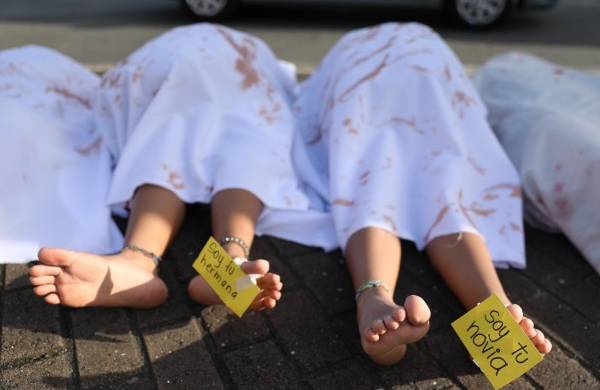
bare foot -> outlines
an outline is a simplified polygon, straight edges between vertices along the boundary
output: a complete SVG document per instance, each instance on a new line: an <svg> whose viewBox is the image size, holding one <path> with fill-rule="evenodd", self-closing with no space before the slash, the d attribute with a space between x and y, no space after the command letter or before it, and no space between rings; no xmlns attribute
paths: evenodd
<svg viewBox="0 0 600 390"><path fill-rule="evenodd" d="M58 249L42 248L37 255L41 264L33 266L30 270L30 277L34 293L39 296L43 296L46 302L50 304L60 304L72 307L100 306L107 307L151 308L159 305L166 300L168 293L166 285L156 274L156 267L152 261L140 254L130 251L126 251L116 255L104 256Z"/></svg>
<svg viewBox="0 0 600 390"><path fill-rule="evenodd" d="M406 344L415 342L425 336L429 329L430 310L423 299L414 295L408 296L404 303L404 307L396 305L390 293L373 288L362 293L357 302L357 313L358 325L363 349L375 363L383 365L391 365L402 359L406 352Z"/></svg>
<svg viewBox="0 0 600 390"><path fill-rule="evenodd" d="M246 261L240 265L241 269L248 274L260 276L256 280L258 287L262 290L250 306L249 309L255 311L274 308L277 302L281 297L281 290L283 285L278 274L268 273L269 267L268 261L262 260ZM188 293L193 300L199 303L207 305L218 304L222 304L221 300L204 279L200 276L196 276L190 282L188 286Z"/></svg>
<svg viewBox="0 0 600 390"><path fill-rule="evenodd" d="M519 305L511 304L507 308L515 320L521 327L536 347L540 353L545 354L551 352L552 346L550 340L546 339L543 333L539 330L535 329L533 322L528 318L523 315L522 309Z"/></svg>

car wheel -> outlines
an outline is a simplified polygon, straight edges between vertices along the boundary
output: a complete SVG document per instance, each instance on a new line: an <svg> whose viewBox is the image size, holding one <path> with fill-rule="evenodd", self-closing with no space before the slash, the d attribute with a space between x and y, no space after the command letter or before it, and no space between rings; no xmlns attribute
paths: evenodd
<svg viewBox="0 0 600 390"><path fill-rule="evenodd" d="M510 10L511 0L448 0L446 3L448 8L447 10L454 18L462 24L472 28L485 28L493 25L504 19Z"/></svg>
<svg viewBox="0 0 600 390"><path fill-rule="evenodd" d="M190 12L195 16L203 20L218 20L230 16L235 12L239 5L239 0L180 0L181 4Z"/></svg>

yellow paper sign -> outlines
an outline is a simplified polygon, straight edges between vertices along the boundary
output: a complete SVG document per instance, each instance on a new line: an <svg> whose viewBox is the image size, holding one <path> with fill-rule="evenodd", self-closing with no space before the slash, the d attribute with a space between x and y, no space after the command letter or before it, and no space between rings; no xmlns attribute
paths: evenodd
<svg viewBox="0 0 600 390"><path fill-rule="evenodd" d="M213 237L210 237L208 241L192 265L195 270L203 277L227 307L232 310L235 314L241 317L253 301L260 291L249 275L242 271L238 265L234 263L233 259Z"/></svg>
<svg viewBox="0 0 600 390"><path fill-rule="evenodd" d="M495 390L511 382L521 376L544 358L514 319L498 297L494 294L477 306L452 323L452 327L473 358L475 362L491 383Z"/></svg>

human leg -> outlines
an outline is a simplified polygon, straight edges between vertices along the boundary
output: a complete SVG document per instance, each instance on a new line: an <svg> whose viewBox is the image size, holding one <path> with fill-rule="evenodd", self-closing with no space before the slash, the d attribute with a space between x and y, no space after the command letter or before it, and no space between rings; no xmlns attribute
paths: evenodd
<svg viewBox="0 0 600 390"><path fill-rule="evenodd" d="M42 248L38 256L41 264L31 267L30 276L36 294L43 297L49 304L61 304L72 307L95 306L119 306L139 308L149 308L161 304L167 298L167 288L163 281L156 275L157 265L148 257L138 251L126 249L114 255L102 256L87 253L48 248ZM127 229L125 242L151 252L158 256L162 256L181 223L185 212L185 205L175 194L161 187L150 185L143 185L136 192L131 205L131 214Z"/></svg>
<svg viewBox="0 0 600 390"><path fill-rule="evenodd" d="M550 341L546 339L541 331L534 328L531 320L523 316L523 312L519 306L511 303L498 277L485 242L479 235L471 233L462 233L441 236L434 239L426 246L426 251L433 265L463 305L469 310L492 294L496 294L509 309L514 318L521 326L532 340L541 353L549 353L552 346Z"/></svg>
<svg viewBox="0 0 600 390"><path fill-rule="evenodd" d="M238 189L231 189L218 192L214 197L211 203L212 225L213 235L219 240L227 236L240 238L250 247L254 237L256 221L263 207L261 201L249 191ZM248 274L260 275L256 281L258 286L262 290L250 307L253 310L270 309L274 307L281 296L282 284L278 274L268 273L269 265L267 260L259 259L242 263L241 268ZM188 292L195 301L204 304L218 304L222 302L201 276L197 276L190 281L188 288ZM225 249L233 257L240 257L245 258L247 255L241 246L230 243L225 245Z"/></svg>
<svg viewBox="0 0 600 390"><path fill-rule="evenodd" d="M401 250L399 239L394 235L382 229L374 228L367 228L354 233L350 239L346 248L346 259L355 289L372 280L381 280L387 288L383 287L370 288L359 294L357 301L357 320L363 349L375 363L389 365L401 360L406 352L406 344L414 342L424 337L429 328L430 311L427 305L420 297L413 295L406 298L403 306L397 305L394 301L393 295L400 268Z"/></svg>

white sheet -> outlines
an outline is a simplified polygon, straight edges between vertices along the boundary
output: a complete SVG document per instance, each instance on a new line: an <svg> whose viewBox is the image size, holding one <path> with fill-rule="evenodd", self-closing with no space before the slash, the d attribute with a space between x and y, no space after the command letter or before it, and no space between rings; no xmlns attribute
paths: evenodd
<svg viewBox="0 0 600 390"><path fill-rule="evenodd" d="M525 266L521 217L521 196L517 174L485 121L486 111L454 55L434 32L422 25L392 23L351 32L340 40L309 79L299 86L289 68L282 65L266 45L254 37L216 25L202 24L175 29L149 42L105 75L93 101L96 130L100 132L116 166L107 200L113 207L126 203L139 185L150 182L170 189L186 202L208 202L217 191L228 188L244 188L256 194L266 205L256 231L327 249L345 245L352 233L366 226L377 226L416 243L420 249L436 236L463 231L476 232L485 237L496 265Z"/></svg>
<svg viewBox="0 0 600 390"><path fill-rule="evenodd" d="M92 112L92 99L99 82L98 77L73 61L52 50L32 46L0 52L0 155L3 162L0 166L0 262L34 260L40 246L55 246L105 253L116 251L122 246L122 238L111 219L109 208L106 204L106 195L111 176L108 152L103 147L103 139L95 127Z"/></svg>
<svg viewBox="0 0 600 390"><path fill-rule="evenodd" d="M526 197L526 219L536 226L553 231L559 230L569 237L576 247L580 250L596 271L600 273L600 76L561 67L530 55L519 53L508 53L494 58L477 72L475 82L489 110L489 120L507 152L519 171Z"/></svg>

